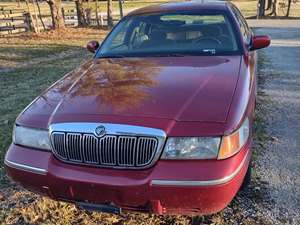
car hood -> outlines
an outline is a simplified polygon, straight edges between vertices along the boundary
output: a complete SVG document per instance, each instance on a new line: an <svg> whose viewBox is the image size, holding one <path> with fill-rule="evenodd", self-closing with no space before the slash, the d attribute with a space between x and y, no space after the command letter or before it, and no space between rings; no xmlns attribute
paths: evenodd
<svg viewBox="0 0 300 225"><path fill-rule="evenodd" d="M194 121L217 122L225 122L234 93L238 78L241 56L193 56L189 57L132 58L104 59L95 59L88 62L61 81L60 85L56 85L55 92L51 92L61 96L61 98L52 114L52 120L55 121L55 117L67 116L84 119L84 115L104 115L117 116L140 117L163 118L178 121ZM49 96L49 93L43 96Z"/></svg>

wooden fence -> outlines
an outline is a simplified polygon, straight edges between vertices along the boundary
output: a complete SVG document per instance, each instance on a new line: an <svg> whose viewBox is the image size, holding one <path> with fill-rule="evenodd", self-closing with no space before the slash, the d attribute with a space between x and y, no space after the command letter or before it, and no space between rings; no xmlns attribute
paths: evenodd
<svg viewBox="0 0 300 225"><path fill-rule="evenodd" d="M28 26L27 18L26 13L22 10L7 10L3 8L0 8L0 35L4 35L18 33L27 31L29 29Z"/></svg>
<svg viewBox="0 0 300 225"><path fill-rule="evenodd" d="M2 7L0 10L0 36L2 36L10 34L14 34L33 30L32 24L35 23L35 25L38 29L40 31L44 29L44 27L41 21L42 20L44 24L46 29L50 29L52 25L52 21L50 11L44 10L41 11L42 18L40 20L37 15L33 14L30 17L30 14L24 10L20 9L6 9ZM86 14L89 14L89 22L88 26L107 26L107 14L102 12L98 13L98 20L95 12L91 12L86 11ZM74 8L66 8L68 9L63 9L63 13L65 21L66 27L74 27L78 26L78 22L77 13ZM120 15L114 12L113 17L115 22L120 19Z"/></svg>

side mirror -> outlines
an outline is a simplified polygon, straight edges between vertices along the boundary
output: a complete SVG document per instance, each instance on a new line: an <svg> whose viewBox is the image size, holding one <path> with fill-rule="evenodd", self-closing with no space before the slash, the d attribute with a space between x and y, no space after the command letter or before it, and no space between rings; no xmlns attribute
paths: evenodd
<svg viewBox="0 0 300 225"><path fill-rule="evenodd" d="M262 35L258 36L253 36L252 40L252 44L250 49L251 51L264 48L269 46L271 42L271 40L269 36L265 35Z"/></svg>
<svg viewBox="0 0 300 225"><path fill-rule="evenodd" d="M99 47L99 42L97 41L92 41L88 42L87 46L87 50L93 53L97 52L96 51Z"/></svg>

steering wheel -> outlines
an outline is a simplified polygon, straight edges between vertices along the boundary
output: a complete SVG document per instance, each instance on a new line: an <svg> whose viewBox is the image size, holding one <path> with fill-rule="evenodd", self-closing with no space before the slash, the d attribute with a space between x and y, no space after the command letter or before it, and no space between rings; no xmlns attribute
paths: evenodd
<svg viewBox="0 0 300 225"><path fill-rule="evenodd" d="M222 44L221 41L216 38L212 37L202 37L198 38L195 42L197 44L203 44L203 41L205 44L220 45Z"/></svg>

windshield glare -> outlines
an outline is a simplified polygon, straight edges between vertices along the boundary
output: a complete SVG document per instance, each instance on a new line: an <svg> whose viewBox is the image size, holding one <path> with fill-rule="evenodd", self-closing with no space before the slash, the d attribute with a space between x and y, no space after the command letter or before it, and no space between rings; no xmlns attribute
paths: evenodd
<svg viewBox="0 0 300 225"><path fill-rule="evenodd" d="M226 15L220 14L212 14L208 15L202 14L172 14L167 14L136 15L126 18L120 22L105 41L102 46L98 55L100 57L108 57L143 56L150 56L154 55L161 56L193 54L200 55L220 55L237 53L238 48L232 27Z"/></svg>

